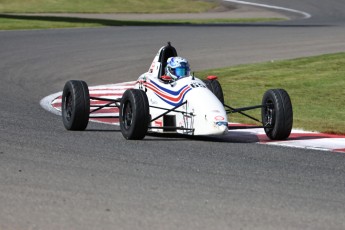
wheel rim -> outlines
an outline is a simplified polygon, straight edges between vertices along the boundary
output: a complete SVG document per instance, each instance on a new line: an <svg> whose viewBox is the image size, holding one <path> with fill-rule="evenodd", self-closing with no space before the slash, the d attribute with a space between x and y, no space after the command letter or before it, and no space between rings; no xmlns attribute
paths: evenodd
<svg viewBox="0 0 345 230"><path fill-rule="evenodd" d="M274 105L272 101L266 101L266 105L264 115L264 124L263 124L265 127L272 128L274 124Z"/></svg>
<svg viewBox="0 0 345 230"><path fill-rule="evenodd" d="M123 111L123 116L122 114L124 128L128 130L131 127L133 118L133 113L131 104L128 100L125 104Z"/></svg>
<svg viewBox="0 0 345 230"><path fill-rule="evenodd" d="M69 121L70 121L72 116L73 108L72 104L73 102L72 98L71 93L68 93L65 100L65 116L68 122Z"/></svg>

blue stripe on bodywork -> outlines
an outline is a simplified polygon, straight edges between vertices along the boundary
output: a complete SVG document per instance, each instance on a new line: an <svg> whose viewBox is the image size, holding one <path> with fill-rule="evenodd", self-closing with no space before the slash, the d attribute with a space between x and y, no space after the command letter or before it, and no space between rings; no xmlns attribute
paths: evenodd
<svg viewBox="0 0 345 230"><path fill-rule="evenodd" d="M165 88L161 86L154 82L155 81L150 80L151 83L161 90L172 95L176 96L180 94L182 90L186 88L188 85L183 86L180 90L176 91L173 91Z"/></svg>
<svg viewBox="0 0 345 230"><path fill-rule="evenodd" d="M157 96L162 100L168 104L173 106L177 106L181 104L182 104L183 101L185 96L192 88L191 88L187 90L179 101L180 102L175 103L170 101L166 99L165 99L157 94L155 95Z"/></svg>

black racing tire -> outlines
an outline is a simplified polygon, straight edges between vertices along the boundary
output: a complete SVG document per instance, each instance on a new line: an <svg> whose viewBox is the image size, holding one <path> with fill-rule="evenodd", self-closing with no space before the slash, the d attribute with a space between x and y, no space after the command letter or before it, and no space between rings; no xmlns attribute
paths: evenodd
<svg viewBox="0 0 345 230"><path fill-rule="evenodd" d="M222 88L218 80L212 80L206 79L202 81L206 84L206 85L209 90L217 97L222 104L224 104L224 96Z"/></svg>
<svg viewBox="0 0 345 230"><path fill-rule="evenodd" d="M120 108L120 126L122 134L126 139L131 140L140 140L144 138L147 133L150 120L149 108L149 104L147 96L145 92L141 90L137 89L127 89L124 93L121 99Z"/></svg>
<svg viewBox="0 0 345 230"><path fill-rule="evenodd" d="M80 131L85 130L88 124L90 111L90 99L88 87L86 83L87 82L75 80L69 80L65 85L63 90L61 107L62 111L62 118L64 126L67 130Z"/></svg>
<svg viewBox="0 0 345 230"><path fill-rule="evenodd" d="M272 140L284 140L288 138L291 132L293 123L293 112L292 105L290 97L286 91L282 89L269 89L264 95L262 101L262 105L265 105L262 109L262 119L263 125L268 127L264 128L266 135Z"/></svg>

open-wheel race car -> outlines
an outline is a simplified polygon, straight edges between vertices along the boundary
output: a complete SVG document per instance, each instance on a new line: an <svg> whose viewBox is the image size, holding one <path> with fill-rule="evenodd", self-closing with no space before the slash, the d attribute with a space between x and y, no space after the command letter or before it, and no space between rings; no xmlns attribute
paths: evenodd
<svg viewBox="0 0 345 230"><path fill-rule="evenodd" d="M141 75L137 80L134 88L126 90L120 98L113 99L101 97L90 97L88 86L84 81L76 80L69 80L64 86L62 98L62 117L64 126L68 130L85 130L90 118L97 118L97 111L111 107L117 107L119 112L105 118L119 118L121 133L127 139L137 140L142 139L149 133L177 133L187 135L226 135L230 129L242 127L229 126L228 114L239 113L259 123L255 128L263 128L268 137L273 140L282 140L288 138L291 132L293 120L292 104L288 93L282 89L271 89L265 92L262 99L262 104L248 107L236 108L224 104L223 89L215 76L210 76L202 81L190 73L188 61L178 56L176 50L170 43L160 48L147 72ZM245 113L246 110L261 109L261 119L257 119ZM103 105L92 105L91 100L103 101Z"/></svg>

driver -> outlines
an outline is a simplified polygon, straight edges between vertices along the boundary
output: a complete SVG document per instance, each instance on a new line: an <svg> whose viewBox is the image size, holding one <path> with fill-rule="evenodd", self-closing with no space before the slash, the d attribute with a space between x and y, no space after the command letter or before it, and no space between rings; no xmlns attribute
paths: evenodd
<svg viewBox="0 0 345 230"><path fill-rule="evenodd" d="M185 58L179 57L170 57L169 59L168 57L166 68L166 75L169 76L175 81L179 79L190 75L190 67L188 62Z"/></svg>

